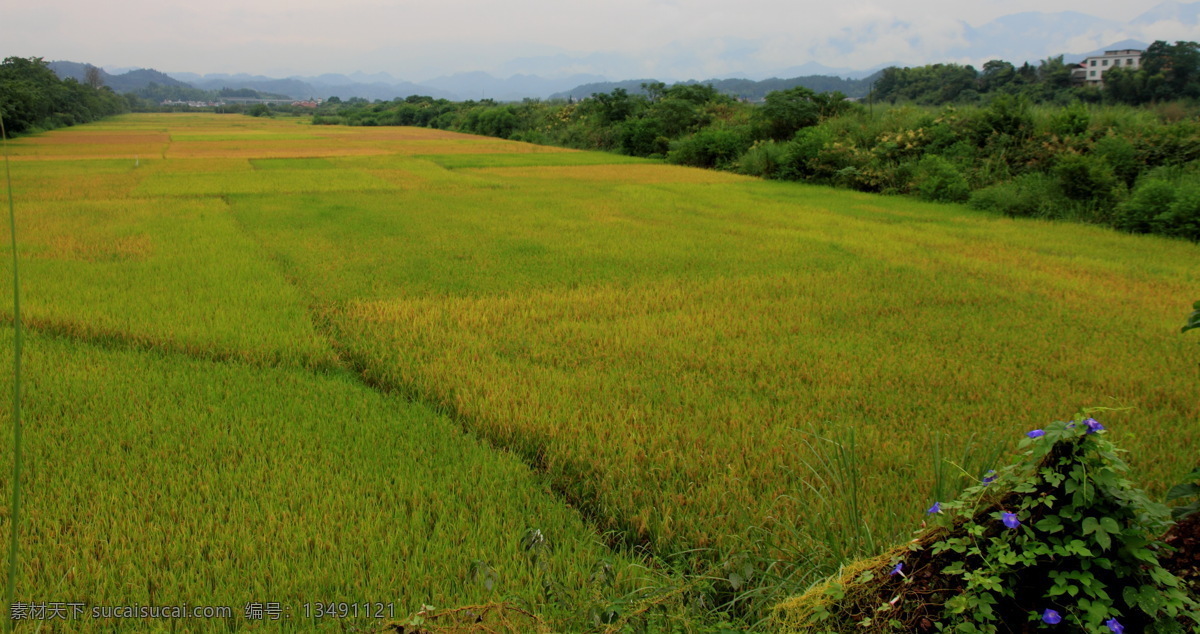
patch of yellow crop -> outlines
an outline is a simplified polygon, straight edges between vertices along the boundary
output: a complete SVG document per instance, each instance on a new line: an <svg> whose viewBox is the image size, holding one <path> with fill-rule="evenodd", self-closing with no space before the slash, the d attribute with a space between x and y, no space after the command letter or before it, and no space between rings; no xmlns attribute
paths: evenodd
<svg viewBox="0 0 1200 634"><path fill-rule="evenodd" d="M310 322L301 297L275 266L236 225L222 199L172 198L152 199L127 198L111 200L76 200L29 203L17 208L18 251L26 257L22 265L22 307L27 323L52 331L85 338L116 339L217 358L234 358L263 363L287 362L302 365L330 364L332 352ZM12 280L0 280L0 292L4 292Z"/></svg>
<svg viewBox="0 0 1200 634"><path fill-rule="evenodd" d="M480 168L469 171L490 175L555 181L560 180L598 182L609 182L625 184L683 183L688 184L719 184L754 181L749 177L711 170L702 170L670 165L644 164L613 164L608 165L515 167Z"/></svg>
<svg viewBox="0 0 1200 634"><path fill-rule="evenodd" d="M117 260L142 259L152 254L153 240L140 228L143 224L157 215L157 210L143 205L109 201L70 201L38 204L24 207L19 219L19 239L33 258L98 262Z"/></svg>
<svg viewBox="0 0 1200 634"><path fill-rule="evenodd" d="M431 155L538 153L559 153L573 151L557 148L550 148L489 138L485 140L476 140L464 139L464 135L457 135L453 138L388 141L378 141L375 146L394 154L416 156Z"/></svg>
<svg viewBox="0 0 1200 634"><path fill-rule="evenodd" d="M137 183L139 177L134 159L124 160L33 161L14 162L11 167L15 200L19 203L37 201L90 199L95 200L118 199L127 197Z"/></svg>
<svg viewBox="0 0 1200 634"><path fill-rule="evenodd" d="M312 170L255 170L246 172L211 172L197 173L171 172L143 179L137 188L133 191L133 195L154 197L165 196L221 196L233 194L272 194L285 195L291 193L386 190L392 188L391 182L361 171L350 171L333 174L326 178L315 176Z"/></svg>
<svg viewBox="0 0 1200 634"><path fill-rule="evenodd" d="M148 177L169 174L217 174L222 173L231 174L253 172L254 168L250 159L242 158L219 158L154 160L142 162L139 171L143 177Z"/></svg>
<svg viewBox="0 0 1200 634"><path fill-rule="evenodd" d="M925 227L926 242L909 245L910 227L888 228L845 218L848 249L875 244L889 255L886 262L847 254L834 268L800 257L793 272L750 276L739 271L775 260L780 235L760 228L758 244L746 244L745 262L728 261L729 276L649 280L632 275L618 283L574 288L535 289L460 297L440 296L350 303L330 313L343 346L373 380L411 390L458 410L492 441L538 459L563 488L609 512L610 528L672 548L709 546L771 517L794 516L816 502L803 477L814 457L805 441L851 427L856 431L863 500L871 500L862 520L885 532L917 514L932 484L926 462L935 442L956 452L970 441L960 433L985 434L992 447L1010 446L1027 430L1089 405L1135 408L1103 417L1123 430L1143 481L1160 488L1184 465L1170 446L1200 443L1200 428L1180 423L1200 417L1193 378L1168 368L1187 365L1169 298L1187 297L1194 288L1194 270L1151 275L1136 266L1112 266L1111 260L1041 255L1012 243L972 259L970 241L940 226ZM1177 261L1195 258L1195 246L1180 244ZM1116 236L1128 248L1138 248L1133 237Z"/></svg>
<svg viewBox="0 0 1200 634"><path fill-rule="evenodd" d="M189 158L294 158L381 154L389 153L386 149L371 143L349 143L339 140L318 138L305 140L255 140L233 141L173 141L165 151L164 158L174 159Z"/></svg>
<svg viewBox="0 0 1200 634"><path fill-rule="evenodd" d="M427 141L461 140L464 134L429 128L405 127L320 127L314 126L312 129L314 134L327 137L368 139L374 141L397 142ZM487 139L495 142L494 138Z"/></svg>
<svg viewBox="0 0 1200 634"><path fill-rule="evenodd" d="M69 145L119 145L168 143L171 139L170 135L159 132L135 132L117 133L106 131L76 130L69 131L60 130L22 140L29 145L36 146Z"/></svg>
<svg viewBox="0 0 1200 634"><path fill-rule="evenodd" d="M80 260L97 262L115 260L141 259L150 256L152 243L148 235L143 234L119 236L101 241L93 239L81 238L74 235L54 235L47 240L48 250L33 253L35 257L43 257L62 260Z"/></svg>
<svg viewBox="0 0 1200 634"><path fill-rule="evenodd" d="M168 146L167 144L149 143L89 144L22 144L14 143L10 148L10 155L13 161L66 160L118 158L134 161L142 157L155 158L161 156Z"/></svg>

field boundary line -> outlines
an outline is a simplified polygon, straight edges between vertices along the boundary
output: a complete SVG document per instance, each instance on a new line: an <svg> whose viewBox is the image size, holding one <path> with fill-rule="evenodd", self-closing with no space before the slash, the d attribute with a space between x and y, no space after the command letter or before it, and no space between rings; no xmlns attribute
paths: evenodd
<svg viewBox="0 0 1200 634"><path fill-rule="evenodd" d="M408 402L426 407L448 420L492 450L515 456L544 482L553 495L573 509L595 533L597 540L613 552L638 553L656 563L666 554L659 551L648 541L632 542L624 537L635 532L633 524L624 518L602 514L586 500L587 496L572 495L564 484L555 480L548 471L545 458L546 443L535 442L536 451L528 451L502 441L486 431L470 417L454 406L432 397L417 385L398 385L372 376L368 366L341 343L332 316L341 310L337 302L320 302L306 289L287 261L269 247L238 218L226 196L220 196L236 224L275 264L284 278L305 298L308 316L314 330L331 348L337 369L348 374L365 387L380 394L398 396ZM591 465L572 465L583 468Z"/></svg>
<svg viewBox="0 0 1200 634"><path fill-rule="evenodd" d="M442 399L432 396L416 382L398 382L376 376L361 356L339 345L334 316L340 310L336 304L330 304L314 320L314 324L338 349L338 358L342 360L344 369L354 375L362 384L379 393L398 396L410 402L424 406L445 417L493 450L514 456L542 479L553 494L580 515L588 526L592 527L601 543L611 551L636 555L657 566L668 560L672 554L650 540L633 540L628 537L637 533L636 526L624 516L603 514L590 499L599 499L598 491L594 488L573 493L567 482L557 481L548 468L546 454L549 444L537 438L526 447L506 442L476 422L475 418ZM568 461L568 472L585 473L594 469L594 465L578 461ZM593 478L571 479L569 484L587 485ZM525 435L532 438L533 434L526 430Z"/></svg>
<svg viewBox="0 0 1200 634"><path fill-rule="evenodd" d="M315 358L310 358L301 363L290 361L282 355L258 355L242 353L235 349L214 350L201 348L201 343L194 346L182 345L169 339L91 327L83 327L77 322L62 320L25 318L22 323L26 330L43 337L76 342L107 351L128 351L155 352L167 355L181 356L203 361L219 363L232 363L262 368L288 368L311 371L316 374L326 374L346 371L341 363L327 363ZM8 326L13 324L12 314L0 314L0 324Z"/></svg>

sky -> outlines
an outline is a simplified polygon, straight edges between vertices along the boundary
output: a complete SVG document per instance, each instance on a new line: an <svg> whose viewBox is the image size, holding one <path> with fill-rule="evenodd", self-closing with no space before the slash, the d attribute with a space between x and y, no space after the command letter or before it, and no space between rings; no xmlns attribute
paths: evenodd
<svg viewBox="0 0 1200 634"><path fill-rule="evenodd" d="M577 72L603 75L609 78L720 76L756 70L764 73L814 62L833 68L864 69L892 63L912 64L962 60L966 24L976 28L1002 16L1027 11L1079 11L1124 24L1154 5L1123 0L907 0L903 2L860 0L510 0L121 0L112 4L93 0L37 0L23 3L8 2L0 22L0 55L86 62L107 68L149 67L168 72L264 74L277 77L331 73L388 73L398 79L417 81L455 72L484 71L503 76L520 72L550 76ZM1070 36L1063 46L1105 46L1105 38L1131 34L1109 28ZM1163 39L1200 39L1194 25L1162 24Z"/></svg>

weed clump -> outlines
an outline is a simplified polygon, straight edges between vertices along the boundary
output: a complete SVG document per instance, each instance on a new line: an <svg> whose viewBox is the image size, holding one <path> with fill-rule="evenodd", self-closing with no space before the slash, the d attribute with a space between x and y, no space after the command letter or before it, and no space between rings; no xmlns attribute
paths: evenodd
<svg viewBox="0 0 1200 634"><path fill-rule="evenodd" d="M1026 450L1020 463L990 473L953 502L936 502L928 511L931 524L909 543L875 558L857 562L837 576L778 606L775 618L782 631L849 631L990 632L1061 631L1098 633L1195 631L1200 625L1200 606L1194 588L1170 570L1172 548L1160 539L1170 524L1168 507L1152 501L1126 478L1127 466L1097 420L1080 416L1080 420L1055 423L1028 433L1021 446Z"/></svg>

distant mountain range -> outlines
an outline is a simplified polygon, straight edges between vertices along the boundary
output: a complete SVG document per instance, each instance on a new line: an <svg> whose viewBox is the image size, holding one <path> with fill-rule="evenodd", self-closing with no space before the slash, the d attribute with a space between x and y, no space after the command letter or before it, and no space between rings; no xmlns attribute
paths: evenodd
<svg viewBox="0 0 1200 634"><path fill-rule="evenodd" d="M873 83L883 71L877 71L860 79L844 78L826 75L805 75L786 79L772 78L757 81L743 78L720 79L680 82L686 84L710 84L720 92L737 98L760 102L770 92L801 86L819 92L828 92L839 91L848 97L863 98L867 96ZM623 89L632 94L641 94L646 93L642 86L657 81L652 79L640 79L617 82L597 82L578 86L570 90L551 95L550 99L581 99L597 93L609 93L618 88Z"/></svg>
<svg viewBox="0 0 1200 634"><path fill-rule="evenodd" d="M280 78L243 74L162 73L149 68L102 74L105 84L122 93L141 89L150 82L209 90L247 88L266 93L277 93L297 99L337 97L387 100L412 95L425 95L453 100L486 99L515 102L525 98L577 98L622 87L633 92L652 79L615 81L604 75L579 71L600 65L610 68L637 68L634 58L612 52L579 54L560 53L499 62L492 73L478 71L447 74L416 82L401 80L386 73L331 74ZM1200 24L1200 3L1163 2L1125 23L1080 12L1026 12L1007 15L977 27L961 24L962 31L939 51L940 61L981 64L988 59L1003 59L1019 65L1062 54L1068 63L1111 48L1145 48L1149 40L1174 38L1157 32L1177 34ZM761 98L768 86L789 87L800 84L818 90L840 90L850 96L860 96L868 84L863 80L891 63L865 69L835 68L812 62L767 71L751 68L706 80L727 93L754 99ZM851 51L862 36L845 32L831 35L823 46ZM751 64L754 42L734 41L727 58ZM58 74L83 80L86 64L54 61L51 65ZM663 59L685 60L690 49L676 42L662 47ZM913 28L910 24L880 25L883 30ZM659 80L672 85L680 80L661 76ZM1105 42L1109 46L1089 50Z"/></svg>
<svg viewBox="0 0 1200 634"><path fill-rule="evenodd" d="M104 84L120 94L137 91L153 82L159 85L189 87L187 83L174 78L164 73L150 69L143 69L129 70L119 74L111 74L104 70L98 68ZM65 61L49 62L49 66L61 79L72 78L85 83L87 69L92 66L89 64Z"/></svg>

